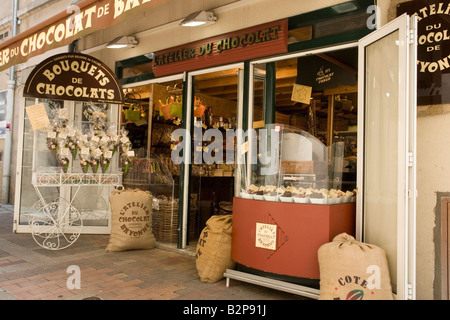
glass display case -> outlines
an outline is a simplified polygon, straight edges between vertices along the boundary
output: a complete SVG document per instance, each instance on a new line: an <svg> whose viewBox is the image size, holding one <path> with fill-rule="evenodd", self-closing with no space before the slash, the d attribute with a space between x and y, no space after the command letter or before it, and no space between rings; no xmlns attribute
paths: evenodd
<svg viewBox="0 0 450 320"><path fill-rule="evenodd" d="M343 152L334 153L337 148L328 148L318 139L306 132L284 125L271 124L257 130L251 130L246 137L241 138L242 143L238 151L238 175L240 183L240 189L233 202L232 259L237 262L240 269L262 272L267 276L309 286L319 287L319 270L317 252L320 246L331 241L339 233L355 234L355 190L342 190L338 188L343 185L335 180L335 170L340 171L338 157L343 157Z"/></svg>
<svg viewBox="0 0 450 320"><path fill-rule="evenodd" d="M342 184L340 163L342 167L344 155L338 142L330 148L308 132L286 125L270 124L263 128L251 131L248 135L247 145L241 157L239 167L241 186L239 197L247 199L284 202L322 204L335 204L351 202L355 201L356 191L352 184Z"/></svg>

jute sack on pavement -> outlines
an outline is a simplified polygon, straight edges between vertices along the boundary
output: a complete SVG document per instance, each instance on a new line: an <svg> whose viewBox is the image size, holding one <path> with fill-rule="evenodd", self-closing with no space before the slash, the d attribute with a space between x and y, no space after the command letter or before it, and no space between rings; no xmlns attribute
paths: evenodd
<svg viewBox="0 0 450 320"><path fill-rule="evenodd" d="M318 249L318 254L320 273L320 295L319 299L324 300L392 300L393 297L387 260L385 252L382 248L374 245L356 241L355 238L345 233L342 233L334 238L332 242L323 245Z"/></svg>
<svg viewBox="0 0 450 320"><path fill-rule="evenodd" d="M215 215L208 219L205 227L202 231L199 238L196 250L196 266L201 282L212 283L216 282L224 277L223 275L226 269L231 269L235 267L235 263L231 258L232 217L231 213L230 215Z"/></svg>
<svg viewBox="0 0 450 320"><path fill-rule="evenodd" d="M110 196L111 218L111 232L109 242L106 248L106 252L131 250L134 249L150 249L155 247L156 243L152 228L152 195L149 191L135 190L113 190Z"/></svg>

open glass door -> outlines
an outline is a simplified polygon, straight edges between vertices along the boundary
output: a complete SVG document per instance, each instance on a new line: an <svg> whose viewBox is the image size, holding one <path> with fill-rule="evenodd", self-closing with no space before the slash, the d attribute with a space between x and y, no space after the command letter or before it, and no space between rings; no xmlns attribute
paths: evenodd
<svg viewBox="0 0 450 320"><path fill-rule="evenodd" d="M415 90L415 33L410 31L415 22L411 24L409 16L403 15L359 41L359 55L358 152L358 179L357 236L359 240L379 246L386 251L388 261L393 292L397 299L415 299L415 272L414 268L415 240L415 192L411 192L415 187L415 128L416 110L414 94Z"/></svg>
<svg viewBox="0 0 450 320"><path fill-rule="evenodd" d="M236 63L188 73L186 128L191 128L189 138L186 142L185 147L184 163L190 164L190 170L184 170L183 212L181 249L186 249L192 234L195 234L194 249L197 242L198 236L205 226L207 221L212 215L231 213L233 198L238 189L235 185L236 174L235 170L236 130L242 129L243 121L243 63Z"/></svg>

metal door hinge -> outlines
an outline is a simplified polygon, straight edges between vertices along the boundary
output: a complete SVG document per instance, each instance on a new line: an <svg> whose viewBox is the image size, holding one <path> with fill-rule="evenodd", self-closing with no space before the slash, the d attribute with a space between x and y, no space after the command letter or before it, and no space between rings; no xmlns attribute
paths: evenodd
<svg viewBox="0 0 450 320"><path fill-rule="evenodd" d="M415 31L414 29L410 29L409 32L409 43L412 44L414 43L415 39Z"/></svg>
<svg viewBox="0 0 450 320"><path fill-rule="evenodd" d="M413 292L413 288L412 284L408 283L407 286L407 298L408 300L412 300L415 299L414 296Z"/></svg>
<svg viewBox="0 0 450 320"><path fill-rule="evenodd" d="M408 167L413 167L414 161L413 153L412 152L408 152Z"/></svg>

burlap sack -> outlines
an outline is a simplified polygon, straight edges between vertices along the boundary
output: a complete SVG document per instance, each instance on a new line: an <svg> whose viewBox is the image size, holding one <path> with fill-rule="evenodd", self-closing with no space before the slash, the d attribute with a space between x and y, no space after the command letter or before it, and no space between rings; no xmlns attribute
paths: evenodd
<svg viewBox="0 0 450 320"><path fill-rule="evenodd" d="M201 282L213 283L218 281L224 277L223 275L226 269L231 269L235 267L235 263L231 258L231 247L232 225L232 215L215 215L207 220L205 228L203 229L199 238L196 250L196 266Z"/></svg>
<svg viewBox="0 0 450 320"><path fill-rule="evenodd" d="M111 218L111 232L109 242L106 248L106 252L131 250L134 249L150 249L155 247L156 241L152 229L152 195L149 191L135 190L113 190L110 196Z"/></svg>
<svg viewBox="0 0 450 320"><path fill-rule="evenodd" d="M332 242L323 245L318 249L318 254L320 273L320 300L392 300L393 297L387 260L385 252L383 249L374 245L356 241L353 237L345 233L342 233L334 238Z"/></svg>

